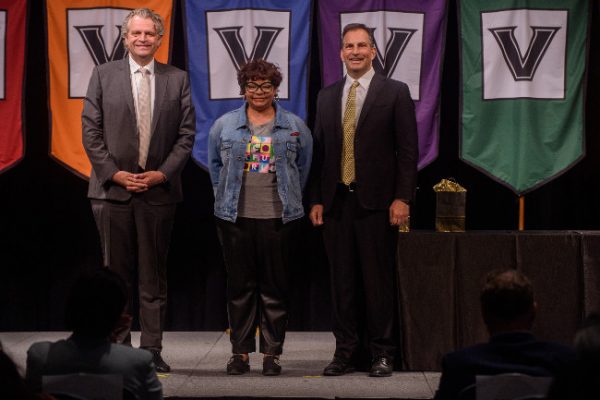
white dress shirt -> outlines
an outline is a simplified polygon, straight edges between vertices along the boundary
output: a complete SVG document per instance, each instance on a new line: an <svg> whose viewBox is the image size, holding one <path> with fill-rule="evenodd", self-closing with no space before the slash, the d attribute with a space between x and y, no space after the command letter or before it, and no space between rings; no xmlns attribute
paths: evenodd
<svg viewBox="0 0 600 400"><path fill-rule="evenodd" d="M355 105L356 113L356 122L358 122L363 105L370 85L372 79L375 73L374 69L371 67L368 71L357 80L359 85L356 89ZM350 88L355 79L347 75L343 89L342 98L341 108L342 124L343 126L343 118L345 110L347 98L349 93Z"/></svg>
<svg viewBox="0 0 600 400"><path fill-rule="evenodd" d="M132 90L136 112L136 118L138 115L138 98L139 86L141 81L142 75L139 69L142 67L136 63L130 55L129 59L131 82ZM149 71L150 85L150 93L151 115L151 122L153 116L155 93L155 76L154 71L155 67L155 63L154 59L144 67Z"/></svg>

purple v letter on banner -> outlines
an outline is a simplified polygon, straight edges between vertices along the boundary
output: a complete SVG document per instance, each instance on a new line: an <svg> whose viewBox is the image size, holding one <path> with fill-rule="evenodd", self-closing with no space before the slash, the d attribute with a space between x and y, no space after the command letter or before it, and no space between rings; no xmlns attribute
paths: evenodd
<svg viewBox="0 0 600 400"><path fill-rule="evenodd" d="M409 86L415 104L419 136L419 170L430 163L438 156L439 130L439 109L441 70L447 11L447 0L404 0L400 1L368 0L329 0L319 2L319 14L321 35L323 79L325 87L342 78L344 71L339 55L342 28L349 23L363 23L373 30L377 49L377 56L373 64L376 72L404 82Z"/></svg>

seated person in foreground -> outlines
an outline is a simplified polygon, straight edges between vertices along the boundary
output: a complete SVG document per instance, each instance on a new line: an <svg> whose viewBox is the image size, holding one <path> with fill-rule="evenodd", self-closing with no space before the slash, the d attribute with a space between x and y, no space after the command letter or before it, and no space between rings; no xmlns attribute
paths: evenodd
<svg viewBox="0 0 600 400"><path fill-rule="evenodd" d="M114 273L105 268L80 278L72 289L67 301L66 314L67 327L74 332L68 339L55 342L39 342L32 345L27 353L26 372L26 380L33 391L42 391L42 376L82 373L97 374L119 374L123 376L124 388L139 399L162 399L162 386L157 377L150 351L111 343L110 338L112 332L122 320L126 302L126 293L123 281Z"/></svg>
<svg viewBox="0 0 600 400"><path fill-rule="evenodd" d="M533 288L528 278L516 270L494 270L486 276L480 297L483 319L490 334L490 341L447 354L442 358L442 374L437 392L434 399L457 399L461 391L468 386L474 384L476 375L495 375L505 373L519 373L535 376L554 376L572 365L575 359L575 350L561 344L541 341L535 338L531 331L537 307L533 293Z"/></svg>
<svg viewBox="0 0 600 400"><path fill-rule="evenodd" d="M600 399L600 353L600 313L589 314L582 326L577 332L574 341L574 345L577 355L576 365L573 367L556 376L550 388L547 398L549 400L568 400L572 399L583 400L595 400Z"/></svg>
<svg viewBox="0 0 600 400"><path fill-rule="evenodd" d="M10 357L3 351L2 345L0 342L0 390L1 398L15 400L54 400L51 396L40 394L34 395L26 385L16 365Z"/></svg>

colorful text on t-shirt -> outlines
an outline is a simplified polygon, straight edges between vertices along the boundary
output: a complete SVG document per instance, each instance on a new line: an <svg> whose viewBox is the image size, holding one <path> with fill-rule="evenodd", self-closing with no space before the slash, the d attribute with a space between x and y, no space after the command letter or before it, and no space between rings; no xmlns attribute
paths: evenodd
<svg viewBox="0 0 600 400"><path fill-rule="evenodd" d="M250 140L247 146L244 168L244 172L265 173L275 173L275 166L273 154L272 139L270 136L259 136L253 135Z"/></svg>

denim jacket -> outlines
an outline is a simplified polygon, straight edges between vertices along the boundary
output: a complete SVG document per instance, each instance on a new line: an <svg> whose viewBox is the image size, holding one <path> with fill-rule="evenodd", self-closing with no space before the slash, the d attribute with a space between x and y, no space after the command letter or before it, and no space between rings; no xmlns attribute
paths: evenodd
<svg viewBox="0 0 600 400"><path fill-rule="evenodd" d="M251 137L245 104L241 107L225 114L215 121L209 133L208 153L209 171L215 197L214 212L216 217L233 222L237 220L238 204L247 146ZM285 223L303 216L302 191L307 181L312 155L312 137L309 129L299 117L277 104L272 137L278 193L283 205L282 222Z"/></svg>

